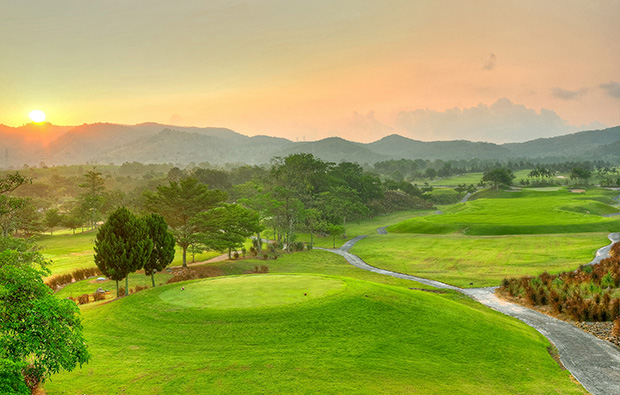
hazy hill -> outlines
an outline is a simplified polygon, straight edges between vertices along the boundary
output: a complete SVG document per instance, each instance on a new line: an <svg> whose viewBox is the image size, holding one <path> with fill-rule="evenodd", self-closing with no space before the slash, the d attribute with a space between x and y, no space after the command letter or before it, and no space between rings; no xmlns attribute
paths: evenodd
<svg viewBox="0 0 620 395"><path fill-rule="evenodd" d="M425 142L406 138L399 135L390 135L367 145L371 150L394 158L417 159L470 159L474 158L487 159L494 159L509 156L511 156L511 152L503 147L492 143L478 142L472 142L463 140Z"/></svg>
<svg viewBox="0 0 620 395"><path fill-rule="evenodd" d="M326 161L335 162L349 161L363 163L373 164L376 162L393 158L389 155L384 155L376 152L371 149L365 144L353 142L337 137L332 137L314 142L299 142L277 153L277 156L284 156L295 153L310 153L317 157Z"/></svg>
<svg viewBox="0 0 620 395"><path fill-rule="evenodd" d="M513 156L521 157L538 158L563 156L577 158L581 158L588 157L594 159L601 159L597 153L599 149L613 143L617 144L614 152L605 151L609 154L613 154L613 158L617 158L620 152L620 146L617 145L620 140L620 127L606 128L608 129L598 130L584 131L562 136L550 138L542 138L520 143L510 143L502 145L512 152Z"/></svg>
<svg viewBox="0 0 620 395"><path fill-rule="evenodd" d="M184 164L206 162L213 164L236 163L259 164L268 163L272 157L304 152L312 154L324 160L334 162L347 161L372 164L378 161L393 159L466 159L499 160L515 158L521 159L566 160L594 160L601 159L616 163L620 160L620 127L580 132L552 138L543 138L521 143L497 144L462 140L425 142L394 135L388 136L369 144L357 143L334 137L312 142L295 142L282 138L263 136L249 137L225 128L181 127L151 123L128 125L99 123L70 127L60 127L49 124L38 125L32 124L17 128L0 125L0 167L20 167L24 164L35 165L44 162L49 165L95 163L116 163L131 162Z"/></svg>

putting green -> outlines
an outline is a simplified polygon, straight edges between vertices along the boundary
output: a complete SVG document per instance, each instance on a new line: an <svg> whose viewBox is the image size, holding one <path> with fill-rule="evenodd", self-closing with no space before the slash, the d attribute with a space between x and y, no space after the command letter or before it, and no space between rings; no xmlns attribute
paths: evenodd
<svg viewBox="0 0 620 395"><path fill-rule="evenodd" d="M300 303L338 293L344 289L345 283L341 280L319 276L297 275L247 275L212 279L180 285L164 292L159 296L164 302L185 307L219 309L253 308L272 307Z"/></svg>

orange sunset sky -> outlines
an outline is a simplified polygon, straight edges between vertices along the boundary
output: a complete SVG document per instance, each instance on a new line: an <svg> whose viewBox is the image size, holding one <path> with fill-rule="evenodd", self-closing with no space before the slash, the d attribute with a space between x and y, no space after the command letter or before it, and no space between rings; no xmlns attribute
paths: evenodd
<svg viewBox="0 0 620 395"><path fill-rule="evenodd" d="M620 0L466 0L400 1L278 0L234 1L212 0L89 0L21 1L0 0L0 123L15 127L29 122L28 113L34 109L44 110L50 123L63 125L104 122L131 124L149 121L175 125L227 127L247 135L264 134L308 141L332 135L367 143L392 133L422 140L466 139L499 142L516 141L620 124Z"/></svg>

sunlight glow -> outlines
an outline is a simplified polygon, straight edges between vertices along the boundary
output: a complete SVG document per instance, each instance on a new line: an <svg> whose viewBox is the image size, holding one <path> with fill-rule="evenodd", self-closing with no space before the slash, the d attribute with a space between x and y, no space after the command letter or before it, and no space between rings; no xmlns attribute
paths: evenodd
<svg viewBox="0 0 620 395"><path fill-rule="evenodd" d="M32 121L36 123L40 123L44 121L45 121L46 117L45 113L43 111L39 110L34 110L29 113L29 116Z"/></svg>

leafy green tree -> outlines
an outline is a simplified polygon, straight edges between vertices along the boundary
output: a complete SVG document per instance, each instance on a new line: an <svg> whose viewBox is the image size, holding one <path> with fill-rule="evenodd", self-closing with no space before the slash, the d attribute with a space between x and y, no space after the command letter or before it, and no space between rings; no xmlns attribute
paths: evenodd
<svg viewBox="0 0 620 395"><path fill-rule="evenodd" d="M175 253L175 246L174 235L168 231L168 226L162 215L153 213L144 218L148 229L148 234L152 242L153 247L148 259L144 265L145 275L151 275L152 285L155 288L154 276L154 272L161 271L165 268L173 261Z"/></svg>
<svg viewBox="0 0 620 395"><path fill-rule="evenodd" d="M355 190L344 186L339 186L322 195L322 199L324 206L324 211L329 219L330 217L333 223L337 220L342 221L343 235L344 233L346 238L346 224L347 218L355 215L359 215L367 213L368 209L364 206Z"/></svg>
<svg viewBox="0 0 620 395"><path fill-rule="evenodd" d="M571 170L570 177L572 179L576 179L581 180L585 183L587 184L588 180L590 179L592 175L591 171L583 167L575 167Z"/></svg>
<svg viewBox="0 0 620 395"><path fill-rule="evenodd" d="M86 191L79 196L82 214L91 222L91 228L95 228L101 217L102 208L104 204L105 180L101 177L102 173L93 170L84 174L85 181L82 184L78 185Z"/></svg>
<svg viewBox="0 0 620 395"><path fill-rule="evenodd" d="M232 250L242 247L245 240L253 234L261 231L262 227L260 221L259 214L254 211L237 204L225 204L209 211L197 214L193 222L200 231L197 236L197 240L202 244L213 250L223 251L227 249L230 259Z"/></svg>
<svg viewBox="0 0 620 395"><path fill-rule="evenodd" d="M50 234L53 235L53 229L58 226L63 222L63 217L57 208L53 208L46 211L44 217L44 224L46 228L50 230Z"/></svg>
<svg viewBox="0 0 620 395"><path fill-rule="evenodd" d="M99 229L96 236L94 249L95 253L94 259L97 266L103 274L116 281L117 295L119 290L118 281L125 278L126 282L125 291L127 295L129 291L128 275L144 267L148 260L153 247L153 242L149 236L149 231L145 221L131 213L128 209L121 207L112 213L107 220Z"/></svg>
<svg viewBox="0 0 620 395"><path fill-rule="evenodd" d="M341 236L343 235L345 230L343 226L341 225L331 224L327 224L326 229L327 233L331 235L332 237L333 244L333 248L336 248L335 243L335 241L336 237Z"/></svg>
<svg viewBox="0 0 620 395"><path fill-rule="evenodd" d="M77 366L87 362L90 358L83 335L79 310L75 303L69 300L56 298L49 287L44 284L43 277L49 275L41 255L35 252L24 250L24 242L4 242L0 243L0 392L5 393L30 393L53 374L63 370L71 371ZM5 249L9 245L19 249ZM21 372L21 381L16 375ZM31 391L25 391L25 385Z"/></svg>
<svg viewBox="0 0 620 395"><path fill-rule="evenodd" d="M511 185L515 177L510 169L501 167L502 168L496 168L492 170L485 172L482 179L482 182L491 182L494 186L497 191L500 185Z"/></svg>
<svg viewBox="0 0 620 395"><path fill-rule="evenodd" d="M228 196L225 192L218 190L210 190L207 185L201 184L196 178L184 178L177 182L172 181L167 185L158 186L156 192L147 191L144 196L146 200L145 204L148 209L163 216L168 224L172 228L177 244L181 247L183 255L183 267L187 267L186 258L187 248L195 242L196 228L191 222L196 214L209 210L223 203Z"/></svg>

